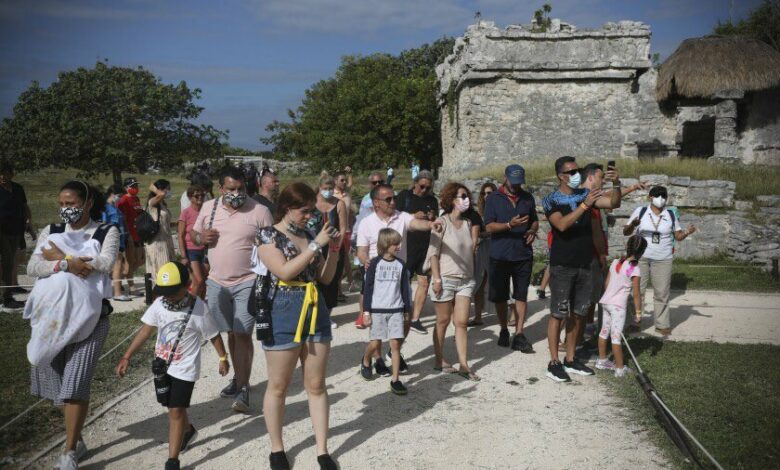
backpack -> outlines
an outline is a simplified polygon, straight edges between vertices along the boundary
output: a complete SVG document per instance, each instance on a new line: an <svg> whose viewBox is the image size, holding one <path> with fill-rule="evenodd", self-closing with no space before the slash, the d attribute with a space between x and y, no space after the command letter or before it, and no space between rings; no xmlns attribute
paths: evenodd
<svg viewBox="0 0 780 470"><path fill-rule="evenodd" d="M157 205L157 221L146 211L142 211L135 220L134 225L140 241L143 243L150 243L156 236L159 232L160 228L160 209Z"/></svg>

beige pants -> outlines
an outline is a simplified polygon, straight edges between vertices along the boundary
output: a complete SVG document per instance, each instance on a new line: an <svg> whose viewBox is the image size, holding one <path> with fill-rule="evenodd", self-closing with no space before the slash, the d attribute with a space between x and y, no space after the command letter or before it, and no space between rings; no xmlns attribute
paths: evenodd
<svg viewBox="0 0 780 470"><path fill-rule="evenodd" d="M644 302L645 296L645 292L649 281L652 283L653 291L655 323L655 327L660 329L671 328L668 302L669 300L673 263L673 259L663 260L650 260L642 257L639 261L639 267L641 274L640 287L641 296ZM633 304L630 309L633 311Z"/></svg>

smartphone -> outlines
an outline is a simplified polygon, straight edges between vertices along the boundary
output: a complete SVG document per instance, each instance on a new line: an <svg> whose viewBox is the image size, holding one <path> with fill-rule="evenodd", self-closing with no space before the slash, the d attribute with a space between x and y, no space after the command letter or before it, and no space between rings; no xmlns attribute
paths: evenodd
<svg viewBox="0 0 780 470"><path fill-rule="evenodd" d="M614 169L616 164L615 160L609 160L607 163L607 169Z"/></svg>

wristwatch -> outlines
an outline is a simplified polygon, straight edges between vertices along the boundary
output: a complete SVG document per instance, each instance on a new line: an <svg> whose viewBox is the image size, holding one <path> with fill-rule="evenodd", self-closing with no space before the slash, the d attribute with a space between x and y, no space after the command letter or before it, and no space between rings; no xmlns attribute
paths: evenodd
<svg viewBox="0 0 780 470"><path fill-rule="evenodd" d="M63 272L67 272L68 270L68 261L67 259L63 259L59 261L59 270Z"/></svg>
<svg viewBox="0 0 780 470"><path fill-rule="evenodd" d="M315 252L319 252L321 249L320 245L314 241L311 241L308 246L308 250L309 249Z"/></svg>

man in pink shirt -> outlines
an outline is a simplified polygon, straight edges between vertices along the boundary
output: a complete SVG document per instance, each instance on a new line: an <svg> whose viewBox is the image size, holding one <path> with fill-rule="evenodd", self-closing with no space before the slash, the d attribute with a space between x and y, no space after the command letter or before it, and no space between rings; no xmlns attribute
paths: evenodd
<svg viewBox="0 0 780 470"><path fill-rule="evenodd" d="M221 171L219 178L221 197L204 203L192 230L195 244L208 246L208 256L211 268L207 282L207 298L209 310L221 332L228 332L229 350L233 360L234 377L226 388L222 390L221 396L234 398L233 410L240 412L249 412L249 381L254 351L251 334L254 324L254 285L256 274L252 271L251 258L257 230L273 224L273 219L268 209L247 196L243 172L232 166Z"/></svg>
<svg viewBox="0 0 780 470"><path fill-rule="evenodd" d="M357 240L357 255L363 267L363 273L368 266L371 259L377 256L377 243L379 232L382 228L391 228L401 234L402 242L398 258L405 264L406 256L407 231L442 231L441 221L429 221L425 219L418 219L409 213L397 211L395 196L392 186L385 184L379 184L371 190L370 197L373 202L374 211L363 219L358 227ZM381 355L381 345L375 353L376 360L375 367L378 375L389 375L389 371ZM407 318L404 325L404 334L408 336L409 328L409 323ZM406 362L401 357L401 372L407 371ZM361 291L361 306L363 300Z"/></svg>

